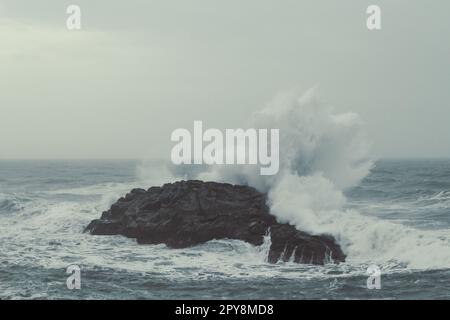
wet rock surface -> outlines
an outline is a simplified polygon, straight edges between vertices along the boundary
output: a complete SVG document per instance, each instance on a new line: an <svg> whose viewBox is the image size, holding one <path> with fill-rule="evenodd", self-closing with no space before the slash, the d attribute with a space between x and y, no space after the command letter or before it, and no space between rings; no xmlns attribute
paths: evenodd
<svg viewBox="0 0 450 320"><path fill-rule="evenodd" d="M330 262L338 263L345 260L345 255L333 237L326 235L312 235L298 230L291 225L278 223L266 204L266 195L251 187L221 183L190 180L166 184L161 187L152 187L147 190L135 189L114 203L108 211L103 212L101 218L94 220L84 230L94 235L121 235L136 239L139 244L164 244L172 248L184 248L207 242L214 239L235 239L245 241L254 245L261 245L266 235L270 234L271 244L267 260L272 263L280 261L293 261L298 263L319 264Z"/></svg>

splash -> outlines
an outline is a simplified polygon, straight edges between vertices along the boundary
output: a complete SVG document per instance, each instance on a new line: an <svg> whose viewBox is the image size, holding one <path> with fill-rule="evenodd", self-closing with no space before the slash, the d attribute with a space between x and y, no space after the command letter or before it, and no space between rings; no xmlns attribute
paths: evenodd
<svg viewBox="0 0 450 320"><path fill-rule="evenodd" d="M276 176L261 176L255 166L210 166L195 173L191 178L250 185L268 194L269 207L279 222L293 224L297 229L316 234L326 233L334 235L348 256L348 262L365 263L397 263L412 268L433 268L450 267L450 237L447 231L422 231L399 224L364 215L354 210L346 209L346 199L343 192L347 189L357 185L371 170L373 163L369 156L369 145L363 127L363 123L356 113L335 113L331 107L321 103L318 98L317 89L313 88L301 96L297 90L279 95L264 109L254 114L250 124L256 128L280 129L280 170Z"/></svg>
<svg viewBox="0 0 450 320"><path fill-rule="evenodd" d="M209 171L199 175L200 178L211 180L229 181L237 183L246 183L266 192L270 190L275 186L287 175L291 174L297 176L311 176L318 174L329 180L340 190L356 185L364 177L369 173L372 163L368 156L369 145L366 141L360 118L354 113L335 114L331 107L321 104L317 97L317 88L312 88L299 98L298 90L278 95L265 109L254 114L250 122L253 127L259 128L280 129L280 167L279 174L273 177L260 176L253 166L212 166Z"/></svg>

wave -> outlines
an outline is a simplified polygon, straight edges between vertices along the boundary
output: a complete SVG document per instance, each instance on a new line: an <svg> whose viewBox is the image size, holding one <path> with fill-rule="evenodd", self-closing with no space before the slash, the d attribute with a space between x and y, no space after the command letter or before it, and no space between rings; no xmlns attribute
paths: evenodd
<svg viewBox="0 0 450 320"><path fill-rule="evenodd" d="M33 200L25 195L17 193L0 193L0 214L10 213L17 212L23 209L26 203L27 203Z"/></svg>
<svg viewBox="0 0 450 320"><path fill-rule="evenodd" d="M423 196L418 199L412 204L417 205L427 208L440 209L446 209L450 208L450 191L440 191L431 195L425 196Z"/></svg>
<svg viewBox="0 0 450 320"><path fill-rule="evenodd" d="M0 213L9 212L15 211L18 207L18 203L16 201L9 199L0 199Z"/></svg>
<svg viewBox="0 0 450 320"><path fill-rule="evenodd" d="M447 230L423 231L392 222L363 215L356 210L344 209L346 202L344 191L359 184L362 179L367 176L374 164L369 155L370 146L363 128L363 123L356 113L335 113L332 107L320 103L315 87L301 96L297 89L279 96L265 108L254 115L249 124L256 128L280 129L280 170L276 176L260 176L255 166L210 166L193 175L199 179L248 184L268 193L268 199L271 211L280 222L289 223L302 230L314 233L329 233L336 237L348 256L348 261L360 263L399 263L410 268L450 268L450 236ZM165 172L164 179L178 180L181 176L169 168ZM440 198L449 196L445 193L434 196Z"/></svg>

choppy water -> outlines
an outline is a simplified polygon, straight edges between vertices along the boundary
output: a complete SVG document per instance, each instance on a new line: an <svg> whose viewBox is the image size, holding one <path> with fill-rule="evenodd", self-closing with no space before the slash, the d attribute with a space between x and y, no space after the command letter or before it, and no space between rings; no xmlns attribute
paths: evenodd
<svg viewBox="0 0 450 320"><path fill-rule="evenodd" d="M187 249L173 250L163 246L138 245L132 240L117 236L93 236L82 233L83 228L119 197L134 187L149 187L151 183L143 181L136 176L136 161L0 161L0 299L57 299L66 298L125 299L232 298L236 299L369 298L397 299L450 298L450 245L450 191L450 160L381 160L359 186L347 192L347 207L382 223L389 221L393 223L379 225L373 240L373 258L362 249L371 248L369 243L361 246L360 252L353 247L347 262L339 265L313 266L284 263L272 265L265 262L268 243L258 248L242 242L222 240ZM366 286L366 268L375 261L382 270L381 290L368 290ZM66 286L66 267L72 264L81 266L82 290L68 290ZM398 260L383 253L388 247L396 248L401 243Z"/></svg>

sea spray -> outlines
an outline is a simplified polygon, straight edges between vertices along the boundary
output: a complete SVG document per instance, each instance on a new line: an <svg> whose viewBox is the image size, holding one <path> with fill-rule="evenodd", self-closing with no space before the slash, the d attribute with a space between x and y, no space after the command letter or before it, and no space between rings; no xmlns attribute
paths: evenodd
<svg viewBox="0 0 450 320"><path fill-rule="evenodd" d="M363 123L357 114L349 112L345 113L335 113L331 107L321 103L317 95L317 89L309 89L304 95L299 95L297 90L279 95L265 108L255 113L250 123L256 128L278 128L280 133L280 168L278 174L271 176L260 176L257 166L245 165L195 167L195 173L187 167L177 168L177 172L171 170L173 177L171 181L183 178L192 178L251 185L260 190L268 193L268 200L271 211L282 223L290 223L300 230L316 234L327 233L336 237L346 253L348 263L366 264L370 263L387 264L398 263L413 268L438 268L450 266L450 237L448 231L423 231L395 223L364 215L354 210L346 209L346 199L343 192L357 185L371 170L373 163L369 156L369 146L363 127Z"/></svg>
<svg viewBox="0 0 450 320"><path fill-rule="evenodd" d="M335 114L332 109L320 103L315 89L311 89L304 95L297 99L295 92L277 99L268 107L255 115L256 123L269 127L276 126L280 128L280 173L269 185L268 192L271 211L282 222L287 222L302 230L314 233L328 233L334 235L339 241L348 255L349 262L353 260L361 263L374 262L383 264L388 261L396 261L417 268L450 266L450 243L448 233L444 236L436 236L436 232L418 230L390 222L362 215L356 211L344 209L346 201L343 191L358 184L369 172L373 164L369 157L369 147L360 118L354 113ZM260 184L254 186L262 188Z"/></svg>
<svg viewBox="0 0 450 320"><path fill-rule="evenodd" d="M311 176L318 173L335 185L339 191L356 185L369 173L372 163L368 155L369 147L360 118L354 113L335 114L330 106L320 103L317 97L317 88L312 88L300 97L297 90L279 95L265 108L255 113L250 122L255 128L278 128L280 135L279 139L280 165L279 173L274 176L261 176L254 166L210 166L208 170L198 175L198 177L207 180L215 180L249 184L262 191L267 192L277 185L286 175L291 174L299 176Z"/></svg>

